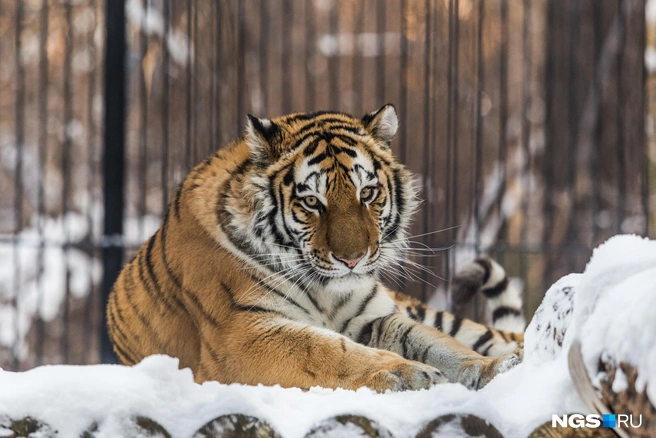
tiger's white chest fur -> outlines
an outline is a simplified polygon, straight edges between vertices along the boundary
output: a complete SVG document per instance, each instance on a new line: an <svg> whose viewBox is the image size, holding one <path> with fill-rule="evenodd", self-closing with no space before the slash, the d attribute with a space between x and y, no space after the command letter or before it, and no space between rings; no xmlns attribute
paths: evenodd
<svg viewBox="0 0 656 438"><path fill-rule="evenodd" d="M307 290L291 281L276 285L276 292L270 290L257 305L276 310L288 318L294 321L316 327L328 329L354 339L361 332L363 325L374 319L393 313L396 307L395 303L389 296L385 287L374 278L362 276L353 279L347 278L338 279L331 281L325 285L313 284Z"/></svg>

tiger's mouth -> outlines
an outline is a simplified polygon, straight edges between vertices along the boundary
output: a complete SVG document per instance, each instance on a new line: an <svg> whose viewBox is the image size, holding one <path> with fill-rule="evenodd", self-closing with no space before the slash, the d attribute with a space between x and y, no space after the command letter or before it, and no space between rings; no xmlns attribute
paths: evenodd
<svg viewBox="0 0 656 438"><path fill-rule="evenodd" d="M368 250L364 257L352 266L349 265L331 255L331 260L327 260L322 257L313 254L309 254L309 262L312 266L316 274L321 277L326 281L333 279L338 279L372 277L376 275L376 271L380 268L381 259L379 250L371 256Z"/></svg>

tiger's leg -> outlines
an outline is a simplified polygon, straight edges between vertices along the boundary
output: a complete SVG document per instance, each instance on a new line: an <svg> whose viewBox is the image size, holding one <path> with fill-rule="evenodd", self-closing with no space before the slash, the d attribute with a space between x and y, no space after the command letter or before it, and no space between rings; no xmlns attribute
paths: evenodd
<svg viewBox="0 0 656 438"><path fill-rule="evenodd" d="M437 311L430 308L419 300L399 292L389 292L388 293L398 306L401 313L416 321L432 327L452 337L459 342L484 356L501 356L512 352L523 345L524 334L501 331L473 321L458 316L445 311Z"/></svg>
<svg viewBox="0 0 656 438"><path fill-rule="evenodd" d="M446 381L442 373L433 367L417 362L407 360L392 352L370 348L360 345L337 333L259 312L243 310L220 328L207 325L202 326L201 356L200 367L196 371L196 381L216 380L223 383L259 384L306 388L314 386L353 389L366 386L380 392L387 390L421 389Z"/></svg>
<svg viewBox="0 0 656 438"><path fill-rule="evenodd" d="M141 248L133 260L125 266L115 284L107 305L107 319L110 338L117 354L122 363L133 366L147 356L153 354L166 354L179 358L181 368L194 366L198 360L199 343L195 328L182 302L166 291L174 290L176 286L164 272L161 264L155 264L160 253L156 233L149 241L148 245Z"/></svg>
<svg viewBox="0 0 656 438"><path fill-rule="evenodd" d="M358 317L359 321L354 321L352 325L360 327L359 341L368 346L385 349L395 352L408 359L422 362L440 369L451 382L458 382L472 389L479 389L486 385L496 375L509 369L521 362L523 356L521 352L508 354L500 357L487 357L479 354L450 336L434 328L416 321L400 313L394 313L386 316L367 320L365 316Z"/></svg>
<svg viewBox="0 0 656 438"><path fill-rule="evenodd" d="M492 315L493 327L489 327L458 316L451 313L433 310L414 298L398 292L388 292L403 313L412 319L434 327L451 336L463 344L486 356L500 356L511 352L523 345L523 333L525 322L522 310L521 292L511 287L505 270L491 258L484 256L462 266L455 275L452 284L452 297L456 307L464 305L477 293L485 295Z"/></svg>

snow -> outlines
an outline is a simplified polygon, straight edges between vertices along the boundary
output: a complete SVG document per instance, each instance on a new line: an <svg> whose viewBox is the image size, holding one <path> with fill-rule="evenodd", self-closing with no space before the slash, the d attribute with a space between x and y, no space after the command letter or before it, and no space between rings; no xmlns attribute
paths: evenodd
<svg viewBox="0 0 656 438"><path fill-rule="evenodd" d="M656 25L656 1L654 0L647 0L645 8L645 11L646 21L648 25Z"/></svg>
<svg viewBox="0 0 656 438"><path fill-rule="evenodd" d="M557 281L547 292L540 306L536 311L532 320L525 333L525 361L541 362L553 360L561 354L563 342L571 321L570 315L574 307L574 297L580 281L583 274L570 274Z"/></svg>
<svg viewBox="0 0 656 438"><path fill-rule="evenodd" d="M597 372L598 357L610 358L614 363L627 362L640 371L636 385L639 392L647 385L647 395L656 406L656 319L653 315L656 311L656 242L635 236L618 236L610 239L594 251L592 259L586 268L586 281L579 288L577 303L574 312L574 321L577 325L577 334L581 340L583 357L590 375L594 376ZM599 374L593 383L605 376Z"/></svg>
<svg viewBox="0 0 656 438"><path fill-rule="evenodd" d="M353 56L356 51L361 57L373 57L380 56L380 51L387 55L396 56L400 54L400 50L401 34L397 32L371 33L364 33L356 34L348 32L343 32L335 35L329 34L324 34L319 37L316 44L319 51L324 55L328 57L339 56Z"/></svg>
<svg viewBox="0 0 656 438"><path fill-rule="evenodd" d="M129 0L126 4L125 12L129 23L132 27L139 30L145 34L165 38L166 28L162 11L150 4L144 9L141 0ZM171 28L166 39L166 46L170 55L172 60L181 65L186 65L189 60L194 60L194 44L189 39L182 29Z"/></svg>
<svg viewBox="0 0 656 438"><path fill-rule="evenodd" d="M143 416L158 422L174 436L190 436L208 422L221 415L237 413L254 416L268 423L284 437L302 437L320 422L341 414L362 415L377 422L397 437L412 437L428 422L442 415L460 413L477 415L496 427L505 437L524 437L554 414L589 412L576 393L568 372L567 352L574 339L580 340L586 364L594 381L598 381L596 362L600 356L616 361L626 361L639 368L639 384L645 385L651 402L656 404L656 255L656 242L634 236L618 236L596 249L584 273L568 275L551 287L526 331L524 363L498 376L484 389L474 393L457 384L444 384L423 391L377 394L365 388L355 391L313 388L309 391L276 387L229 385L212 382L195 384L190 369L178 370L178 360L160 355L148 357L134 367L111 365L79 366L44 366L22 373L0 372L0 413L15 419L30 415L58 430L61 436L78 436L95 421L99 423L98 437L121 436L132 417ZM620 375L615 383L620 391L627 382Z"/></svg>
<svg viewBox="0 0 656 438"><path fill-rule="evenodd" d="M454 412L475 412L494 419L492 423L498 425L501 421L491 405L460 385L451 384L435 387L428 391L376 394L365 388L355 391L314 388L306 392L296 389L285 389L278 387L227 385L211 382L200 385L194 383L189 369L178 370L178 360L157 354L147 358L133 368L115 365L73 366L44 366L22 373L0 372L0 412L14 418L30 415L58 430L62 436L79 436L93 421L104 419L100 425L98 437L122 436L120 432L126 425L126 419L139 415L148 417L158 422L174 436L189 436L206 423L222 414L241 413L255 416L269 423L285 437L301 437L320 421L341 414L364 415L386 427L396 436L405 436L409 433L416 433L423 424L442 414Z"/></svg>
<svg viewBox="0 0 656 438"><path fill-rule="evenodd" d="M89 224L99 224L102 209L94 207L95 216L91 219L74 211L56 218L33 218L32 223L37 224L41 223L41 231L35 226L22 230L17 236L18 242L17 254L18 268L17 272L13 263L0 263L0 347L12 347L16 349L15 354L23 360L29 353L25 339L37 314L43 321L51 321L59 315L62 303L66 296L67 274L70 294L75 298L83 298L100 283L102 272L99 260L88 253L74 246L69 247L68 254L64 249L67 243L81 242L88 238L98 242L101 238L99 229L89 229ZM138 247L143 240L142 229L145 235L152 235L160 224L160 219L154 215L147 215L140 218L128 217L125 222L125 236L122 242L128 246ZM13 246L0 244L0 260L14 260ZM16 286L18 291L15 307L11 300L16 293Z"/></svg>
<svg viewBox="0 0 656 438"><path fill-rule="evenodd" d="M652 39L647 40L647 47L646 47L644 56L645 60L645 66L648 73L653 74L656 69L656 48L653 47ZM647 0L645 7L645 15L646 23L648 30L653 32L653 27L656 26L656 0Z"/></svg>

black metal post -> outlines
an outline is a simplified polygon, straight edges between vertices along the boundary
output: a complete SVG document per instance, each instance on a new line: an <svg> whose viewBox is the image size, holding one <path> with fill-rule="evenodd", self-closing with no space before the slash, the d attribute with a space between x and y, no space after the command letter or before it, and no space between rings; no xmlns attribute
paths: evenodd
<svg viewBox="0 0 656 438"><path fill-rule="evenodd" d="M126 34L125 21L125 0L112 0L106 2L105 72L104 79L104 120L103 173L104 209L103 259L102 304L102 324L100 348L101 363L117 363L118 359L112 348L107 330L105 311L111 289L120 271L123 261L123 247L122 243L123 231L125 179L125 68Z"/></svg>

